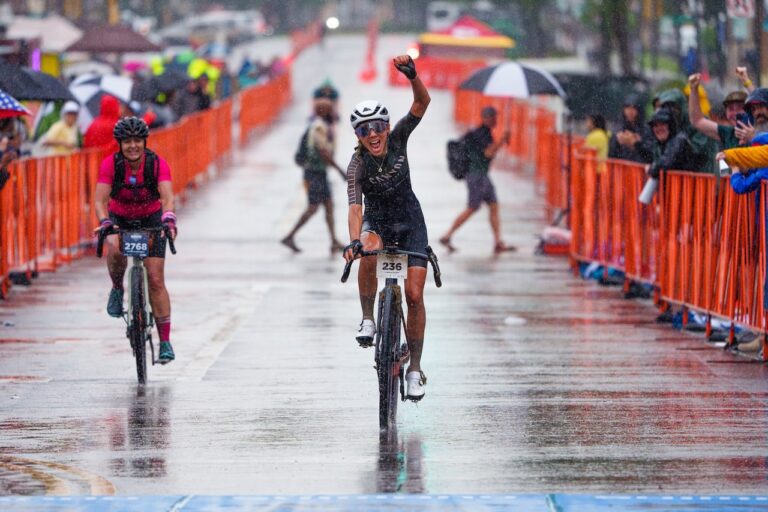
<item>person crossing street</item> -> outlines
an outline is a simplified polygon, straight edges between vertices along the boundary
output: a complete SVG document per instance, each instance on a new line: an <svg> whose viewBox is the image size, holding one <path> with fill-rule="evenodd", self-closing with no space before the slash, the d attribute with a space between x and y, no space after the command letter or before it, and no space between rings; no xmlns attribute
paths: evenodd
<svg viewBox="0 0 768 512"><path fill-rule="evenodd" d="M507 251L515 251L516 247L505 244L501 238L498 202L494 186L488 175L491 162L499 150L509 141L510 134L507 130L500 139L494 141L492 131L497 123L497 110L490 105L481 110L481 125L464 136L467 148L469 160L469 170L465 178L468 189L468 203L466 209L460 213L444 236L439 241L451 252L457 251L452 242L452 236L480 207L484 203L488 204L490 212L489 218L494 240L493 252L497 254Z"/></svg>

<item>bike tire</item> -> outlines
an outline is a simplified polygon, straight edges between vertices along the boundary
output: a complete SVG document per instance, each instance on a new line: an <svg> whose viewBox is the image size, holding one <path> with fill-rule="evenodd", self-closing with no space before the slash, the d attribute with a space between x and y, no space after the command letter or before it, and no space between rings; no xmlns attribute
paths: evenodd
<svg viewBox="0 0 768 512"><path fill-rule="evenodd" d="M146 337L147 324L145 299L144 294L144 270L139 266L133 266L131 269L130 279L131 289L131 323L129 329L129 336L135 359L138 380L139 384L145 384L147 380Z"/></svg>
<svg viewBox="0 0 768 512"><path fill-rule="evenodd" d="M401 312L401 295L399 287L388 286L380 293L379 302L379 320L380 328L377 334L376 353L376 363L379 391L379 425L381 431L389 431L396 428L396 421L399 387L400 382L399 351L402 319L400 318Z"/></svg>

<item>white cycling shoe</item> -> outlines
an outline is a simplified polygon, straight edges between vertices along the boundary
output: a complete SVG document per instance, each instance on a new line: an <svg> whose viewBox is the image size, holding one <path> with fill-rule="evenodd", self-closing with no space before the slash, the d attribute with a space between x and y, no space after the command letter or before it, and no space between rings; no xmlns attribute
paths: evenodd
<svg viewBox="0 0 768 512"><path fill-rule="evenodd" d="M363 319L360 325L356 339L361 347L368 347L372 346L375 334L376 334L376 327L374 321L370 319Z"/></svg>
<svg viewBox="0 0 768 512"><path fill-rule="evenodd" d="M407 391L406 398L413 401L419 401L425 396L425 388L427 379L423 372L419 371L413 371L406 374Z"/></svg>

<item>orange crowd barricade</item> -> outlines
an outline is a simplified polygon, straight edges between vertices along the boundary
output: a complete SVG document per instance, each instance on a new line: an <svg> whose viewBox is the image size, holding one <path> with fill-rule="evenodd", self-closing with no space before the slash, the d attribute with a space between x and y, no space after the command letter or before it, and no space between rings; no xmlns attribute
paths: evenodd
<svg viewBox="0 0 768 512"><path fill-rule="evenodd" d="M9 166L10 178L0 193L0 295L7 296L13 278L26 283L39 272L52 271L76 258L82 257L92 245L94 227L98 224L94 206L95 189L99 167L108 154L106 149L92 149L75 152L69 155L22 159ZM168 161L173 173L174 193L183 199L185 192L208 176L217 165L226 165L232 155L233 103L231 99L220 102L213 108L187 116L178 123L152 132L147 146ZM290 101L290 74L286 73L272 82L243 91L240 100L244 106L240 112L241 134L271 122Z"/></svg>
<svg viewBox="0 0 768 512"><path fill-rule="evenodd" d="M292 91L291 72L286 72L268 83L247 88L240 93L240 113L239 117L240 133L240 145L246 144L251 134L255 129L263 127L272 122L283 109L292 100L291 89Z"/></svg>
<svg viewBox="0 0 768 512"><path fill-rule="evenodd" d="M759 191L739 196L732 189L728 179L708 174L672 170L662 173L659 189L649 205L638 200L647 179L643 165L621 160L599 160L593 151L583 148L583 139L558 133L553 113L525 101L490 97L474 91L456 90L454 116L457 122L465 125L479 123L481 108L490 105L497 107L501 116L499 125L509 127L512 137L505 150L521 161L534 163L536 176L551 211L567 211L571 237L570 254L573 262L596 263L625 272L627 287L631 280L653 285L657 291L657 300L708 314L707 332L711 332L711 318L721 318L732 325L728 343L733 343L735 326L739 325L762 335L761 360L768 361L768 320L765 291L768 184L763 183Z"/></svg>

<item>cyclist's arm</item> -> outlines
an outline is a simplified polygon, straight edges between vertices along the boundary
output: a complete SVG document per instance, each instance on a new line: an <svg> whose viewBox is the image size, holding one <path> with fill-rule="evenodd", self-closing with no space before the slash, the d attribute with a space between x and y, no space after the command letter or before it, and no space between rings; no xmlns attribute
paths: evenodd
<svg viewBox="0 0 768 512"><path fill-rule="evenodd" d="M103 183L97 183L94 194L95 198L95 207L96 215L99 220L104 219L109 217L108 204L110 199L111 187L110 185Z"/></svg>
<svg viewBox="0 0 768 512"><path fill-rule="evenodd" d="M349 211L348 214L348 222L350 241L357 240L360 238L362 226L362 214L363 210L362 201L362 188L361 181L363 168L363 164L360 155L354 154L348 166L347 173L347 187Z"/></svg>
<svg viewBox="0 0 768 512"><path fill-rule="evenodd" d="M162 205L162 211L165 212L174 210L174 196L172 186L172 182L168 181L160 181L158 184L158 190L160 194L160 198Z"/></svg>
<svg viewBox="0 0 768 512"><path fill-rule="evenodd" d="M413 80L410 80L413 94L413 102L409 112L419 118L423 117L431 100L430 96L426 87L417 75Z"/></svg>
<svg viewBox="0 0 768 512"><path fill-rule="evenodd" d="M362 225L363 209L362 205L355 204L349 206L348 221L350 240L359 240L361 235Z"/></svg>

